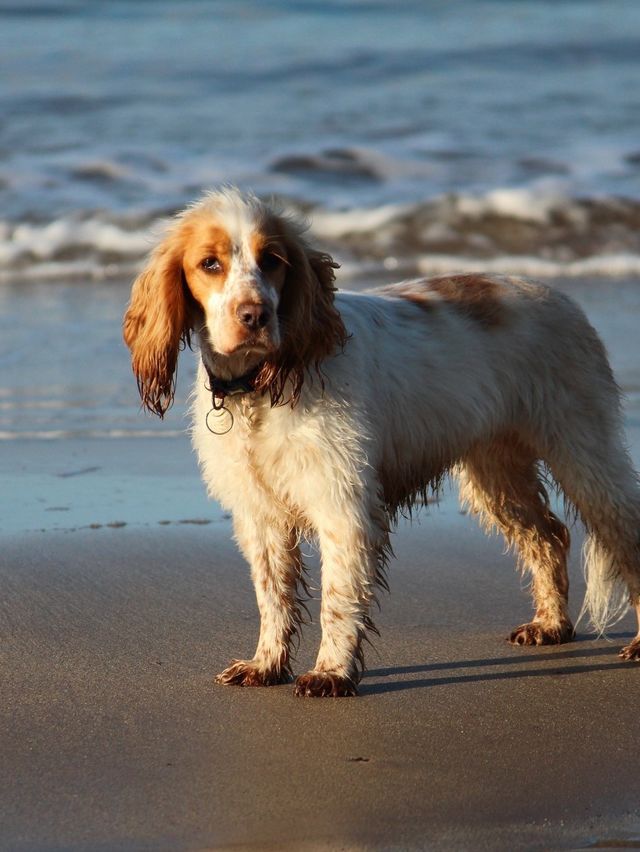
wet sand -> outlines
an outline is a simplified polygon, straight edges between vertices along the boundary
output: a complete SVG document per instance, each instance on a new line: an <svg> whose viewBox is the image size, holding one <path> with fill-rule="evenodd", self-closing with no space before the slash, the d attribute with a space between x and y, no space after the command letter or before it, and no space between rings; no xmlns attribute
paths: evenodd
<svg viewBox="0 0 640 852"><path fill-rule="evenodd" d="M576 848L639 837L636 710L640 701L640 667L619 661L615 651L634 628L630 618L616 627L612 643L580 634L576 643L554 649L515 649L504 641L509 629L529 617L528 596L499 540L484 537L451 496L397 532L390 586L377 621L383 635L368 652L368 670L358 699L316 700L294 698L291 686L247 690L214 685L212 678L232 657L251 654L258 624L247 569L231 542L230 521L206 501L186 439L117 441L7 442L0 444L1 467L26 483L11 528L2 534L0 660L2 674L0 792L0 847L13 850L218 849L495 849ZM310 666L320 636L316 623L305 630L296 670ZM574 545L572 612L578 611L582 590ZM73 479L75 491L61 504L60 484ZM640 455L640 432L633 431L635 463Z"/></svg>

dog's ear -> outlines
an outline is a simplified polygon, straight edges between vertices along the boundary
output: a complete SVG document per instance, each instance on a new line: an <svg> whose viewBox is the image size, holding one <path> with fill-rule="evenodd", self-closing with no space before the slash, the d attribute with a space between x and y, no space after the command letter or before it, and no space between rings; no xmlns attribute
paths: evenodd
<svg viewBox="0 0 640 852"><path fill-rule="evenodd" d="M175 372L180 343L190 344L190 326L186 287L182 265L184 242L179 228L175 228L151 254L145 267L134 282L130 301L123 320L123 337L131 352L132 367L136 378L143 405L150 411L162 417L173 401L175 389Z"/></svg>
<svg viewBox="0 0 640 852"><path fill-rule="evenodd" d="M283 342L275 358L265 364L257 380L257 386L270 391L272 404L288 401L295 404L300 394L306 371L311 367L318 371L322 360L344 346L348 336L340 315L334 303L335 285L335 270L339 266L329 254L318 251L308 246L296 225L283 218L278 224L278 232L285 245L288 266L278 308ZM285 396L285 384L290 377L291 393Z"/></svg>

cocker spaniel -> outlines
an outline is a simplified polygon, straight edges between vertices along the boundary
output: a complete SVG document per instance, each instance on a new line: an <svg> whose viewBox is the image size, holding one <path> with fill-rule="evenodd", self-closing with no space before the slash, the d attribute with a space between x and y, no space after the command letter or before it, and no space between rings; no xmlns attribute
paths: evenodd
<svg viewBox="0 0 640 852"><path fill-rule="evenodd" d="M227 188L207 195L177 217L134 284L123 329L144 407L161 416L172 403L178 350L196 334L201 358L194 391L192 437L209 494L232 512L236 539L250 565L262 621L254 658L234 661L217 677L218 683L261 687L291 680L290 646L303 618L305 585L300 540L315 537L322 556L321 644L314 669L296 678L295 693L302 696L355 695L363 663L363 638L374 626L369 612L378 585L384 586L390 528L399 511L415 506L450 473L459 480L461 498L487 527L497 527L531 575L535 615L511 633L510 641L521 645L562 644L575 635L567 607L569 531L552 511L544 484L549 474L586 525L585 568L588 585L584 607L599 632L631 602L640 617L640 487L623 442L619 396L602 343L580 309L569 298L537 283L503 276L455 275L415 280L360 293L335 291L333 258L308 246L300 224L248 194ZM640 634L620 652L625 660L640 660Z"/></svg>

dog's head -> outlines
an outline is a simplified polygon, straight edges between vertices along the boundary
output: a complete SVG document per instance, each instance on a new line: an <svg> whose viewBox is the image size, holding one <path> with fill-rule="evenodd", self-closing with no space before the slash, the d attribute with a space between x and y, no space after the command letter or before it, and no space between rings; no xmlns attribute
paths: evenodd
<svg viewBox="0 0 640 852"><path fill-rule="evenodd" d="M144 406L161 417L174 400L174 376L180 344L190 343L191 332L197 333L206 366L226 380L259 368L255 388L270 393L272 404L298 399L306 371L345 343L346 332L334 304L334 263L330 255L311 249L302 236L303 229L297 222L266 206L254 196L231 189L211 193L179 215L133 285L131 299L123 320L124 339L131 351L133 368Z"/></svg>

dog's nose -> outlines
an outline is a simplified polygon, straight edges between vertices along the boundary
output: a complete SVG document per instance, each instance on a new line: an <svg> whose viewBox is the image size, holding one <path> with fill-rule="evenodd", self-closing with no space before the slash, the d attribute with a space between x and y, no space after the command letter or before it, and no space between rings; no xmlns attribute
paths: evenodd
<svg viewBox="0 0 640 852"><path fill-rule="evenodd" d="M271 310L268 305L261 303L255 303L247 302L239 305L236 309L236 315L240 323L250 330L255 331L266 326L271 317Z"/></svg>

